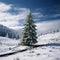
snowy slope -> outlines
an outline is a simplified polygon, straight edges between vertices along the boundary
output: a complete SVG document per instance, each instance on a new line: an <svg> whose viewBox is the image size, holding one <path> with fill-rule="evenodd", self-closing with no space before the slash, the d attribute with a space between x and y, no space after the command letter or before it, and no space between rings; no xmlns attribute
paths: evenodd
<svg viewBox="0 0 60 60"><path fill-rule="evenodd" d="M12 45L10 46L14 45L17 45L19 41L19 40L7 38L5 37L0 37L0 45L9 45L7 46Z"/></svg>
<svg viewBox="0 0 60 60"><path fill-rule="evenodd" d="M14 55L12 55L5 57L0 57L0 60L60 60L60 45L58 46L54 45L56 46L54 46L50 45L52 46L48 46L38 47L30 50L24 51L26 52L21 52ZM40 36L39 36L37 40L38 40L38 43L36 44L42 44L55 43L60 44L60 32L56 33L53 33ZM19 48L14 49L16 50L22 48L22 47L19 47ZM23 47L24 48L25 48L27 47ZM9 40L8 39L8 41L9 41ZM1 48L0 47L0 49L1 49Z"/></svg>
<svg viewBox="0 0 60 60"><path fill-rule="evenodd" d="M8 35L9 38L14 39L14 38L19 39L21 36L22 32L21 28L19 31L21 32L18 32L18 31L7 27L2 25L0 25L0 36L5 37Z"/></svg>
<svg viewBox="0 0 60 60"><path fill-rule="evenodd" d="M38 40L38 44L42 44L53 43L60 43L60 32L56 32L58 33L52 33L40 36L39 36L37 40Z"/></svg>
<svg viewBox="0 0 60 60"><path fill-rule="evenodd" d="M0 37L0 54L3 53L7 52L9 49L10 48L16 47L20 41L21 40L12 39L4 37Z"/></svg>
<svg viewBox="0 0 60 60"><path fill-rule="evenodd" d="M60 60L60 47L55 47L57 46L53 47L41 47L30 50L29 50L25 52L20 53L6 57L0 57L0 60L19 60L17 59L22 60Z"/></svg>

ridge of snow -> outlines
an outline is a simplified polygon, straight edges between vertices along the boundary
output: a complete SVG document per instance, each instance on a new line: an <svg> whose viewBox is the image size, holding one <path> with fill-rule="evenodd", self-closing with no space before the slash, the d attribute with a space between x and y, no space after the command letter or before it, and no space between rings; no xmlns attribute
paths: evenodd
<svg viewBox="0 0 60 60"><path fill-rule="evenodd" d="M39 36L37 40L38 42L38 44L42 44L53 43L60 43L60 32L56 32L58 33L52 33L44 35ZM58 40L58 41L57 42L57 40Z"/></svg>

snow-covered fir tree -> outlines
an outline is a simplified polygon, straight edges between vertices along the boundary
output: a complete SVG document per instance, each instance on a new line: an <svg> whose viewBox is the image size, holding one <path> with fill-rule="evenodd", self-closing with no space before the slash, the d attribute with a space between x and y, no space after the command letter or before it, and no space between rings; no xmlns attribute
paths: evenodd
<svg viewBox="0 0 60 60"><path fill-rule="evenodd" d="M29 45L37 43L37 38L36 33L37 35L36 31L36 27L35 29L36 25L35 26L34 22L30 11L28 15L27 14L26 24L24 24L25 28L24 26L23 36L22 43L24 45Z"/></svg>

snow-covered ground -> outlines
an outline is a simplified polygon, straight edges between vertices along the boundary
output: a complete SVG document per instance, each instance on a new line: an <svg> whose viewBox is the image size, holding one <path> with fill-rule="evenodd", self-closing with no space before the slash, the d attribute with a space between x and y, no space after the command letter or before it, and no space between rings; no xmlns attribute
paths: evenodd
<svg viewBox="0 0 60 60"><path fill-rule="evenodd" d="M40 36L39 36L37 40L38 40L38 44L42 44L53 43L60 43L60 32L56 32L58 33L52 33Z"/></svg>
<svg viewBox="0 0 60 60"><path fill-rule="evenodd" d="M10 46L17 45L19 41L19 40L7 38L5 37L0 37L0 45L6 45Z"/></svg>
<svg viewBox="0 0 60 60"><path fill-rule="evenodd" d="M8 52L10 48L13 48L17 46L19 42L19 40L12 39L4 37L0 37L0 56L3 52L4 53Z"/></svg>
<svg viewBox="0 0 60 60"><path fill-rule="evenodd" d="M17 53L9 56L4 57L0 57L0 60L60 60L60 36L60 32L56 33L53 33L40 36L39 36L37 40L38 40L38 43L36 44L49 44L54 43L59 44L59 45L55 45L51 46L53 45L47 46L38 47L30 50L29 50L22 52ZM5 38L3 39L4 38L0 38L0 42L2 42L0 44L0 55L3 53L3 49L4 51L5 53L6 51L4 49L6 49L10 47L12 48L16 46L18 45L16 44L18 44L20 40L11 40L7 38L9 40L5 40ZM20 49L24 49L28 47L25 46L21 46L16 48L12 51L13 50L8 50L8 52L11 51L12 52ZM7 45L8 43L11 44L13 45ZM3 41L3 44L1 44L2 43ZM5 42L5 46L4 44Z"/></svg>

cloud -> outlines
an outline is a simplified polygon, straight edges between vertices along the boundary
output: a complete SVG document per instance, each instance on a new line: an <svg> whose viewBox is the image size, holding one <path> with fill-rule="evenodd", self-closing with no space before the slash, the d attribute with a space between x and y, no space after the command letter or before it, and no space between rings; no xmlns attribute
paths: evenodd
<svg viewBox="0 0 60 60"><path fill-rule="evenodd" d="M49 17L60 17L60 14L56 14L51 16Z"/></svg>
<svg viewBox="0 0 60 60"><path fill-rule="evenodd" d="M16 7L13 5L0 2L0 24L4 25L8 27L12 27L15 26L13 27L20 25L20 22L18 21L22 20L22 21L26 18L27 14L26 16L27 10L27 8L20 8ZM16 11L17 10L18 14L13 14L11 13L15 13L17 12L13 12ZM11 10L15 10L13 11ZM11 11L11 12L10 13L10 11Z"/></svg>
<svg viewBox="0 0 60 60"><path fill-rule="evenodd" d="M8 5L4 3L0 2L0 13L2 10L2 12L10 10L12 5Z"/></svg>
<svg viewBox="0 0 60 60"><path fill-rule="evenodd" d="M36 18L40 18L45 16L41 13L39 12L35 12L31 14Z"/></svg>
<svg viewBox="0 0 60 60"><path fill-rule="evenodd" d="M35 28L37 28L37 32L40 34L41 33L49 33L47 32L55 30L60 29L60 20L56 20L52 21L45 21L40 23L36 23L37 27Z"/></svg>
<svg viewBox="0 0 60 60"><path fill-rule="evenodd" d="M52 6L54 7L49 7L45 8L47 7L41 8L43 7L35 9L33 14L34 18L34 19L39 20L40 19L42 21L47 20L51 20L60 19L60 10L59 6Z"/></svg>
<svg viewBox="0 0 60 60"><path fill-rule="evenodd" d="M13 27L9 27L15 30L19 30L24 28L24 26L17 26Z"/></svg>
<svg viewBox="0 0 60 60"><path fill-rule="evenodd" d="M3 24L5 26L9 27L13 27L18 26L19 22L18 24L18 21L4 21L6 22L1 22L0 24L2 25Z"/></svg>
<svg viewBox="0 0 60 60"><path fill-rule="evenodd" d="M47 14L45 15L41 12L37 11L37 12L32 13L34 20L36 23L39 22L48 21L59 20L60 18L60 14L58 13L49 15Z"/></svg>

